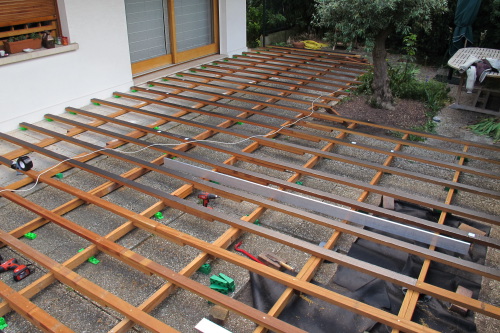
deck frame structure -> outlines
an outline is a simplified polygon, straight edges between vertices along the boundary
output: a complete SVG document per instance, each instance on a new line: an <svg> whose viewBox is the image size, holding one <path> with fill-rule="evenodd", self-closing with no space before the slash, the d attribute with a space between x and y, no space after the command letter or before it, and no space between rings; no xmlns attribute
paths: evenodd
<svg viewBox="0 0 500 333"><path fill-rule="evenodd" d="M178 288L195 294L255 323L255 331L298 332L302 330L276 318L297 292L316 297L392 327L394 332L435 332L431 328L411 321L420 293L456 304L499 320L500 308L427 283L425 279L431 262L437 262L493 280L499 280L500 270L454 257L437 251L434 247L424 248L350 225L348 221L337 221L217 184L168 171L161 166L164 157L176 158L243 179L342 205L493 249L500 249L499 239L469 233L443 224L448 214L452 214L495 226L500 225L498 215L453 203L458 190L481 200L500 201L500 187L486 188L481 185L459 182L463 174L499 184L500 173L499 147L355 120L337 115L333 104L349 95L358 83L357 79L370 65L355 54L270 47L249 52L131 88L131 93L114 92L115 99L91 99L95 106L105 108L107 112L94 112L68 106L69 116L46 115L46 119L66 129L66 134L24 122L19 126L45 138L33 143L0 132L0 139L18 147L0 157L0 164L10 169L11 161L22 155L36 153L49 159L54 166L46 170L22 172L26 175L4 188L14 190L28 186L36 179L45 185L71 195L75 198L51 210L34 203L27 198L8 191L0 192L3 198L39 215L14 230L0 230L0 241L14 251L23 254L48 272L18 292L0 283L0 316L15 311L33 322L44 331L57 332L69 329L28 300L58 280L100 304L121 313L124 318L109 332L126 332L135 325L159 332L179 331L154 317L150 313ZM239 301L214 291L191 278L207 260L222 260L283 284L288 287L267 315ZM397 316L310 283L325 259L409 289ZM165 280L164 284L138 306L134 306L78 274L74 270L100 251L147 275L155 275ZM345 233L425 258L419 278L411 278L331 251ZM254 262L231 251L230 245L245 233L307 253L309 257L294 277ZM168 242L197 249L200 254L182 269L177 272L118 244L118 240L138 228L156 235ZM49 223L56 224L89 242L88 247L61 264L17 239ZM331 229L331 234L323 247L254 223L269 210ZM219 221L229 226L214 242L208 242L170 227L151 218L157 211L175 209L206 221ZM128 220L107 235L99 235L65 218L65 214L89 203ZM441 211L438 224L388 210L365 202L372 194L388 196ZM215 193L226 200L251 203L255 208L246 215L236 218L220 211L206 209L189 200L196 191ZM431 187L441 186L449 188L444 201L388 187L380 182L385 178L393 175L424 183ZM138 213L107 201L103 197L121 188L127 188L155 198L158 202ZM80 170L105 179L101 185L89 191L83 191L51 177L67 170ZM318 165L329 160L374 173L369 181L333 174L316 169ZM349 187L361 193L354 199L295 183L303 179L314 179ZM149 173L157 173L186 183L170 193L142 184L138 180ZM130 163L134 167L121 174L115 174L88 163L101 156ZM395 159L406 160L426 167L444 169L453 174L452 180L395 166ZM302 165L259 155L261 148L285 152L293 156L308 156ZM114 148L141 147L157 152L157 157L147 162ZM355 151L384 155L381 163L336 152L340 148ZM71 158L50 149L61 143L81 148L86 152ZM255 134L242 149L209 142L221 136L235 141L247 138ZM288 178L282 179L240 167L241 162L287 174ZM216 161L196 153L197 148L230 156L224 161ZM104 148L77 137L83 134L107 137ZM401 138L372 134L375 129L402 133ZM409 141L410 135L417 135L442 144L432 144ZM459 158L452 162L419 152L419 150ZM466 165L466 158L488 164L491 168ZM148 117L146 125L125 119L131 116ZM356 141L352 137L382 142L381 147ZM176 132L172 124L189 128L190 136ZM213 121L206 123L195 117L208 117ZM159 139L171 146L154 145ZM167 114L152 109L174 110Z"/></svg>

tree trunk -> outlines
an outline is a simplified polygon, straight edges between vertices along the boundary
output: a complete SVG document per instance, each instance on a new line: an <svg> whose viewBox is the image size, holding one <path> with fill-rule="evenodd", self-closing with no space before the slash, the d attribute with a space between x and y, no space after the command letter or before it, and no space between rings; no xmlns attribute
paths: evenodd
<svg viewBox="0 0 500 333"><path fill-rule="evenodd" d="M385 47L385 43L388 36L388 30L379 33L375 38L375 43L372 54L373 55L374 71L374 80L373 78L372 88L374 92L371 103L376 106L385 109L390 110L394 109L392 92L389 85L389 81L386 58L387 54Z"/></svg>

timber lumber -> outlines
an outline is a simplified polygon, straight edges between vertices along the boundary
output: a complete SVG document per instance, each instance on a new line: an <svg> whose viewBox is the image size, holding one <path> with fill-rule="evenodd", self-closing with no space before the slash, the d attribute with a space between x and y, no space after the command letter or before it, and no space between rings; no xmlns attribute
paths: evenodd
<svg viewBox="0 0 500 333"><path fill-rule="evenodd" d="M41 253L35 250L2 230L0 230L0 238L3 243L7 244L29 258L35 261L53 273L56 279L101 304L112 308L144 327L154 332L178 332L169 326L144 312L139 310L123 300L106 291L106 290L86 279ZM24 200L16 195L9 192L3 192L2 196L10 198L15 197L19 199ZM47 215L60 217L52 213ZM41 207L37 207L42 211L46 210ZM100 238L94 235L95 240ZM30 203L32 207L37 206Z"/></svg>
<svg viewBox="0 0 500 333"><path fill-rule="evenodd" d="M252 195L204 181L198 181L191 177L185 176L181 173L173 170L168 170L152 163L148 163L136 158L114 151L106 150L101 153L115 157L124 161L130 162L153 171L177 178L193 185L196 189L226 197L239 201L247 201L293 216L302 218L307 221L346 232L382 244L415 254L465 270L471 270L477 274L484 274L489 277L493 278L500 279L500 270L496 273L491 269L486 269L484 266L464 261L460 259L435 252L428 252L421 248L392 238L366 231L362 231L358 228L345 225L317 215L309 213L305 213L300 210ZM73 138L69 141L92 150L97 150L100 148ZM33 129L37 129L42 132L49 133L39 128L25 124ZM168 195L167 194L158 195L158 199L164 198ZM64 139L62 136L52 132L53 136ZM60 157L50 154L54 157L64 160L66 157ZM41 154L46 154L46 151L38 150ZM104 171L100 171L96 174L104 174ZM147 189L144 193L151 194Z"/></svg>
<svg viewBox="0 0 500 333"><path fill-rule="evenodd" d="M282 243L331 261L338 262L348 267L403 286L410 289L415 287L412 281L403 275L399 275L393 272L388 272L380 267L360 262L352 258L348 259L342 259L342 255L327 251L307 243L270 230L261 230L262 227L243 223L241 221L232 219L215 212L205 212L205 210L200 210L197 206L176 198L172 198L166 193L142 185L136 184L126 179L122 179L103 170L97 170L97 168L75 161L67 161L70 163L114 181L141 191L145 191L159 198L163 198L168 205L205 219L221 221L230 225ZM471 307L471 301L463 302L458 295L429 285L423 284L426 293L447 300L454 299L456 303L466 307ZM176 233L169 232L168 235L161 233L170 241L181 244L185 243L193 247L197 247L197 243L188 242L189 236L184 236L179 240L180 233ZM90 198L86 192L81 192L77 190L71 190L72 195L85 196L85 200L99 205L103 208L107 207L109 210L112 204L100 202L101 199L95 198ZM43 176L40 179L61 190L67 190L65 186ZM134 214L123 209L115 208L114 212L125 217L129 217ZM153 232L158 232L158 227L153 227L150 220L144 227ZM500 274L491 268L484 271L490 271L492 275L487 276L499 278ZM55 153L48 153L52 156L65 161L68 158ZM24 208L35 209L31 206L22 204ZM490 306L484 304L480 306L490 309ZM161 230L167 231L168 227L162 227ZM12 198L10 194L4 194L4 196ZM38 212L43 208L35 208ZM39 147L38 152L44 152ZM27 142L25 146L31 146ZM274 277L265 275L272 279ZM143 216L138 216L139 220ZM224 258L228 261L228 256ZM260 269L258 273L263 273ZM478 307L473 309L478 311ZM493 313L497 310L492 309ZM420 287L423 285L416 284ZM171 236L175 234L178 236Z"/></svg>
<svg viewBox="0 0 500 333"><path fill-rule="evenodd" d="M23 172L1 190L2 201L32 212L39 216L0 234L0 242L14 252L21 253L48 272L18 292L21 301L26 302L58 280L72 287L73 282L58 273L64 271L73 277L89 256L112 257L138 274L154 275L162 281L150 295L132 306L118 297L108 299L106 289L96 290L84 281L76 290L101 305L117 308L123 319L108 332L129 332L135 324L159 331L180 330L176 323L148 321L179 293L199 295L206 309L206 299L229 310L230 323L238 315L258 325L254 332L299 330L277 319L294 294L313 296L389 326L396 332L433 332L432 328L410 321L420 294L430 295L443 304L448 302L495 319L500 318L498 306L426 283L425 276L432 263L443 264L454 270L498 281L500 274L497 268L479 264L440 252L433 247L422 247L352 225L350 221L333 219L224 185L187 175L182 171L162 167L164 158L172 158L244 180L385 218L490 249L500 249L500 241L494 236L446 225L446 220L452 213L484 225L500 225L496 209L484 210L469 202L472 198L494 204L500 199L499 147L363 121L335 114L327 114L322 109L334 110L337 100L349 95L361 81L356 78L370 66L362 57L347 53L267 47L190 69L133 87L130 93L115 92L112 99L91 99L97 111L68 107L68 116L45 115L51 126L22 124L39 142L1 134L0 139L17 147L0 156L0 162L10 172L11 161L23 155L35 156L35 167L39 159L55 167ZM391 314L309 283L323 266L323 261L351 268L408 289L398 314ZM198 268L206 262L235 266L241 272L251 271L284 285L286 289L267 315L199 284ZM331 251L344 234L348 238L357 237L424 258L421 275L413 278ZM50 223L90 242L83 251L55 266L26 243L16 240L26 233L47 228ZM293 263L299 273L293 277L255 263L230 250L239 237L247 237L249 246L261 242L284 252L303 253L301 261ZM180 258L186 245L198 251L174 271L147 256L117 244L134 232L150 234L159 243L177 250ZM83 212L86 206L92 206L123 221L100 235L70 220L65 214ZM378 207L381 195L417 204L440 218L437 223ZM326 242L323 248L297 234L289 234L266 221L268 216L282 216L291 221L300 221L301 226L324 234ZM29 194L24 198L8 191L30 186L35 180L39 191L52 190L72 197L59 206L47 208L31 199ZM175 223L159 221L154 214L161 211L177 214L211 234L210 241L178 229ZM51 178L66 170L69 178L82 173L95 178L100 185L85 192L65 181ZM132 193L151 199L146 207L138 201L131 210L105 198ZM194 198L201 191L219 195L212 210L197 205ZM24 310L5 300L0 305L1 316L13 310L22 315ZM393 186L399 180L428 187L431 191ZM150 185L149 178L176 185L167 191ZM127 171L104 170L108 163L124 166ZM429 139L430 143L409 141L411 135ZM80 152L72 159L62 152L67 150ZM400 133L401 138L376 133L389 132ZM235 146L224 145L228 140L242 141ZM335 191L336 186L345 189L351 196ZM400 162L415 163L415 167L403 167ZM146 154L130 155L138 148ZM347 169L358 170L354 173L342 174ZM236 214L227 210L237 205ZM213 223L220 229L211 231Z"/></svg>
<svg viewBox="0 0 500 333"><path fill-rule="evenodd" d="M361 189L369 189L373 192L385 195L389 195L398 199L416 203L428 207L479 220L498 225L500 224L500 219L496 216L491 215L474 211L457 206L442 204L436 201L421 197L413 196L397 191L387 192L375 185L368 185L354 180L304 168L285 163L277 163L273 160L264 158L256 159L251 154L234 151L221 148L216 144L208 143L201 141L195 141L180 135L172 135L167 132L154 130L137 124L130 124L129 126L172 139L198 146L206 147L223 152L227 152L249 162L273 168L277 170L290 170L317 177L322 179L360 188ZM76 125L76 122L54 115L48 115L49 118L74 125ZM431 179L412 172L396 172L406 175L411 178L424 179ZM326 158L337 156L333 154L317 150L308 150ZM108 121L122 124L124 122L116 119L106 118L105 116L93 115L95 117L101 119L107 119ZM374 168L389 172L394 169L389 167L373 165ZM263 139L259 139L259 143L266 142L273 146L275 145L274 140ZM192 121L183 120L184 123L192 123ZM364 166L372 165L371 163L363 163ZM449 182L439 181L443 185ZM284 147L290 144L284 144L279 147ZM97 131L97 129L90 128L88 129ZM0 137L6 137L0 134ZM206 128L211 126L203 126ZM86 111L81 110L82 113Z"/></svg>
<svg viewBox="0 0 500 333"><path fill-rule="evenodd" d="M0 297L4 299L15 310L39 329L45 332L64 333L75 332L64 325L45 311L37 306L10 287L5 282L0 281Z"/></svg>
<svg viewBox="0 0 500 333"><path fill-rule="evenodd" d="M396 152L360 144L356 142L349 142L333 139L327 136L317 135L313 137L296 130L290 130L284 129L280 132L291 136L298 137L314 141L325 141L334 142L343 146L352 147L378 153L385 154L427 164L460 171L492 178L500 179L500 173L494 173L475 168L467 167L421 157L415 155ZM291 144L281 143L274 143L279 149L289 151L293 153L299 153L298 150L294 149ZM175 106L170 103L164 102L156 102L150 99L143 97L136 97L138 100L149 101L156 104L166 106ZM230 134L241 137L245 137L245 135L234 130L226 130L220 129L221 133ZM394 168L386 168L385 172L401 175L411 175L411 172L402 173ZM161 91L149 89L145 90L135 87L138 90L167 95L167 93L162 93ZM374 164L365 163L360 166L380 169L378 164L375 168ZM355 164L360 163L359 159L350 159L348 160L344 158L344 161ZM336 155L322 156L331 159L336 156L335 160L342 160L343 157ZM204 126L192 121L185 121L185 123L196 126ZM492 191L485 191L494 196L500 196L500 192ZM193 98L185 97L176 95L177 98L188 100L194 100ZM116 93L118 95L133 99L132 95ZM151 112L134 110L135 112L147 114L154 114ZM262 124L249 120L250 124L260 125ZM476 190L478 194L485 193L484 189L480 190ZM452 181L447 184L441 183L441 185L449 185L453 186ZM78 112L75 108L67 108L74 112ZM434 178L427 176L428 181ZM163 116L167 119L171 119L169 116ZM80 110L83 115L86 111ZM160 84L166 88L166 84ZM466 190L466 187L462 187L462 190ZM279 128L273 127L277 130ZM259 140L258 138L253 140ZM85 114L90 115L90 113Z"/></svg>

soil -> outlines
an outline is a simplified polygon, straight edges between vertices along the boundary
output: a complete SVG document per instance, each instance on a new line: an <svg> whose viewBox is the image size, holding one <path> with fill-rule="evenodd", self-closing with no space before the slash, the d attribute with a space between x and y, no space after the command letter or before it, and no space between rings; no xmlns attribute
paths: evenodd
<svg viewBox="0 0 500 333"><path fill-rule="evenodd" d="M367 96L351 96L338 104L333 108L343 116L376 123L408 129L423 125L427 122L427 118L425 114L427 110L424 103L419 101L403 99L397 99L395 102L395 109L391 111L371 107L367 102ZM419 66L419 71L416 78L423 80L432 79L438 74L439 68L432 66ZM401 55L387 53L387 60L394 65L400 62L402 59ZM355 52L372 62L370 53L362 52Z"/></svg>
<svg viewBox="0 0 500 333"><path fill-rule="evenodd" d="M370 106L366 96L353 96L334 106L336 111L340 113L341 116L382 124L409 129L425 124L427 120L425 113L426 113L425 103L413 100L401 99L396 101L394 110L386 110Z"/></svg>

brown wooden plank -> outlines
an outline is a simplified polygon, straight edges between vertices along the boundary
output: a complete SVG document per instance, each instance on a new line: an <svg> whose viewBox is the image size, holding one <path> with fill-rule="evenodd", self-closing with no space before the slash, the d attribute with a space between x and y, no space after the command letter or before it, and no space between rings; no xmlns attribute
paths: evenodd
<svg viewBox="0 0 500 333"><path fill-rule="evenodd" d="M295 327L285 323L273 317L265 316L265 314L251 307L224 295L154 262L122 246L108 240L40 206L36 205L17 195L9 192L2 192L2 196L50 220L73 233L95 244L104 252L135 267L142 267L142 270L149 271L213 302L232 309L241 315L278 332L305 332ZM52 271L56 277L75 289L100 303L113 308L141 325L155 332L166 332L175 331L167 325L137 308L131 306L127 303L59 264L55 265L51 259L34 251L18 240L4 232L0 230L0 237L3 241L29 257L36 257L36 261ZM137 222L141 221L141 227L145 224L155 224L156 232L164 226L160 224L130 211L126 214ZM120 206L115 208L124 211ZM196 239L192 242L202 242ZM230 255L240 257L234 253Z"/></svg>
<svg viewBox="0 0 500 333"><path fill-rule="evenodd" d="M310 175L322 179L370 191L384 195L388 195L398 199L419 204L428 207L487 222L499 225L500 221L497 216L471 210L454 205L446 205L442 204L437 201L394 190L389 191L379 186L372 185L346 178L333 175L296 166L289 163L277 162L273 159L263 158L256 159L251 154L238 152L221 148L216 145L202 142L195 142L190 144L208 148L238 156L239 158L248 162L273 168L277 170L290 170ZM135 128L140 128L147 132L185 142L190 140L176 135L170 136L167 131L159 133L148 128L128 122L128 126ZM50 117L59 121L75 125L73 121L60 117L51 114ZM311 150L312 154L329 158L329 153L323 152L316 150ZM107 131L101 129L89 128L91 130L103 133ZM121 120L109 119L110 122L123 123ZM150 146L150 144L136 141L140 145ZM389 169L389 167L378 166L377 169ZM96 118L106 119L104 116L95 115ZM273 140L264 140L273 144ZM0 134L0 136L6 138L5 135ZM78 126L86 127L83 124ZM425 177L421 180L426 181ZM24 125L30 126L28 123Z"/></svg>
<svg viewBox="0 0 500 333"><path fill-rule="evenodd" d="M33 249L26 244L2 230L0 230L0 238L3 243L7 244L12 248L51 271L58 280L105 306L109 306L144 327L154 332L178 332L169 326L163 323L157 319L140 310L79 275L65 267L43 254ZM2 192L2 196L7 197L18 196L9 192ZM93 235L92 238L96 240L103 237ZM53 217L58 215L51 213ZM41 206L37 208L44 210Z"/></svg>
<svg viewBox="0 0 500 333"><path fill-rule="evenodd" d="M5 282L0 281L0 297L4 299L16 312L31 322L35 326L45 332L69 333L74 331L64 325L59 321L27 299L10 287Z"/></svg>
<svg viewBox="0 0 500 333"><path fill-rule="evenodd" d="M301 210L284 205L277 204L271 201L260 200L251 195L240 192L236 190L222 189L215 186L207 186L200 182L187 178L182 175L151 164L147 165L144 161L113 151L104 151L101 153L153 170L179 179L192 184L197 189L215 194L238 201L246 201L287 214L292 216L301 218L307 221L327 227L332 227L338 230L352 234L362 238L371 240L377 243L381 244L411 253L449 265L457 267L466 271L471 271L477 274L493 274L490 272L481 272L480 267L472 268L472 263L467 264L461 263L459 259L442 255L432 251L427 253L419 247L401 241L386 237L374 235L370 236L368 232L361 232L359 228L353 228L343 224L333 223L328 219L324 219L316 215L305 213ZM71 139L71 142L92 150L99 148L76 139ZM43 133L51 134L59 138L64 139L56 133L30 125L35 129ZM317 159L313 159L309 164L313 163ZM327 146L329 150L333 146ZM146 190L145 194L150 194ZM494 276L486 275L492 277Z"/></svg>

